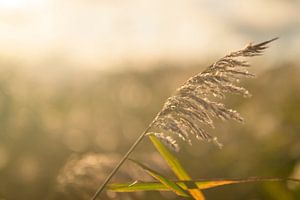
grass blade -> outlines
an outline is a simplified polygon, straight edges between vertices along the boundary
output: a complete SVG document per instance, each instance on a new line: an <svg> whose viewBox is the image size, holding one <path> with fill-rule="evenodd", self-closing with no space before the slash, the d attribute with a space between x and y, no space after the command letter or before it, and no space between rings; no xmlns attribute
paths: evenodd
<svg viewBox="0 0 300 200"><path fill-rule="evenodd" d="M189 194L178 185L174 182L169 180L170 179L165 178L164 176L153 170L141 163L137 161L130 159L133 162L139 166L146 171L146 172L157 180L167 188L172 191L176 193L177 195L185 197L191 197ZM134 187L135 184L132 184L128 186L130 187Z"/></svg>
<svg viewBox="0 0 300 200"><path fill-rule="evenodd" d="M190 178L190 177L178 160L161 142L159 139L158 139L153 135L149 135L149 137L152 143L153 143L155 147L164 159L168 164L172 170L180 180L189 180Z"/></svg>
<svg viewBox="0 0 300 200"><path fill-rule="evenodd" d="M151 141L155 147L164 159L168 164L172 170L180 180L182 180L186 181L191 180L191 178L188 174L175 156L164 146L160 140L153 135L150 134L149 137ZM188 189L189 193L197 200L205 200L205 198L201 191L197 189Z"/></svg>
<svg viewBox="0 0 300 200"><path fill-rule="evenodd" d="M292 179L270 178L246 178L244 179L226 179L204 180L199 180L181 181L179 180L175 181L173 180L174 184L175 183L183 189L185 190L194 189L199 189L204 190L206 189L218 187L226 185L238 184L254 182L283 182L281 181L290 182L295 182L300 183L300 180L296 179ZM144 183L139 183L133 184L129 183L113 184L108 185L108 190L110 190L116 192L126 192L147 191L169 191L170 189L163 184L159 182L146 182Z"/></svg>

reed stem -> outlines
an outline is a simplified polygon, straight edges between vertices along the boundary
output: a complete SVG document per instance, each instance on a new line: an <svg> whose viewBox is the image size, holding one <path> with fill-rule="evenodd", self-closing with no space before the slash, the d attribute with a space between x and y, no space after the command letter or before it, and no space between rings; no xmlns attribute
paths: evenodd
<svg viewBox="0 0 300 200"><path fill-rule="evenodd" d="M132 152L133 152L138 145L143 139L145 135L146 135L148 131L151 128L153 121L142 134L141 134L130 148L128 151L119 162L117 165L111 172L107 177L100 187L98 189L91 199L92 200L96 200L97 198L101 193L109 182L118 171L119 169L128 158Z"/></svg>

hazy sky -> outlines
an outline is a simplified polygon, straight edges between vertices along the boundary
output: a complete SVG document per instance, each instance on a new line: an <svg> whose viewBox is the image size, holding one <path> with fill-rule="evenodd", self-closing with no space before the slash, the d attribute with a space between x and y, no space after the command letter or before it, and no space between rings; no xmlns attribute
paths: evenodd
<svg viewBox="0 0 300 200"><path fill-rule="evenodd" d="M235 0L222 1L212 0L167 0L163 1L157 0L148 1L144 0L0 0L0 56L18 60L26 64L32 65L43 62L44 60L59 59L70 61L78 66L93 67L100 67L117 65L123 62L154 62L158 60L176 60L180 61L193 60L202 60L206 57L223 54L227 50L236 49L251 41L260 41L279 35L281 39L273 53L281 54L285 57L291 58L299 54L300 46L300 1L260 0L243 1Z"/></svg>

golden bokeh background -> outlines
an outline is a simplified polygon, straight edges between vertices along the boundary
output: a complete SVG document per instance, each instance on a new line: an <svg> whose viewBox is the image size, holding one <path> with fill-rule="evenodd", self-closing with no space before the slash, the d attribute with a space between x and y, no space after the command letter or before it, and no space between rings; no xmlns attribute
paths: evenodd
<svg viewBox="0 0 300 200"><path fill-rule="evenodd" d="M258 42L279 36L279 40L273 43L262 57L250 59L258 78L242 82L254 96L249 99L233 96L226 99L227 104L240 111L247 123L241 126L233 122L220 122L213 132L225 146L221 151L212 145L196 141L192 147L181 144L182 149L178 157L195 178L240 178L253 176L266 177L289 177L300 178L300 70L299 66L300 36L300 1L294 0L243 1L233 0L226 1L206 0L171 1L119 0L0 0L0 200L27 199L88 199L110 170L160 109L166 98L171 95L181 83L230 51L239 49L249 42ZM263 183L224 187L205 191L208 199L250 199L295 200L300 198L300 186L283 183ZM149 142L144 141L134 155L140 160L172 176ZM104 194L104 199L177 199L173 194L145 193L118 195L111 193ZM144 174L128 163L114 181L148 180Z"/></svg>

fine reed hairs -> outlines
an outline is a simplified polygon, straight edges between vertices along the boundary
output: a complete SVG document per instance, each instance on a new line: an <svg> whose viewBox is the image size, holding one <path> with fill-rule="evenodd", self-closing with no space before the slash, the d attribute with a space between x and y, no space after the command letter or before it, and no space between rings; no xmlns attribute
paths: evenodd
<svg viewBox="0 0 300 200"><path fill-rule="evenodd" d="M249 92L244 88L237 85L241 78L251 78L255 76L247 70L250 64L241 58L257 56L262 55L268 44L277 39L277 37L261 43L255 44L250 43L243 49L230 53L217 61L202 72L188 79L182 86L178 88L174 95L168 98L162 109L135 142L117 165L112 171L99 188L92 198L94 200L98 197L108 183L127 159L144 137L151 134L154 135L170 148L175 151L179 151L179 146L174 136L175 136L190 144L191 144L191 134L198 139L208 141L213 141L217 146L222 147L222 144L218 142L217 138L210 135L203 127L203 125L213 128L213 118L217 118L223 120L227 120L232 119L239 122L243 122L244 120L237 111L225 107L225 105L209 99L211 96L218 98L223 99L226 93L232 93L239 94L245 97L251 96Z"/></svg>

